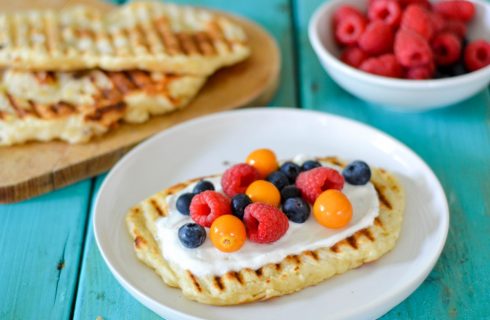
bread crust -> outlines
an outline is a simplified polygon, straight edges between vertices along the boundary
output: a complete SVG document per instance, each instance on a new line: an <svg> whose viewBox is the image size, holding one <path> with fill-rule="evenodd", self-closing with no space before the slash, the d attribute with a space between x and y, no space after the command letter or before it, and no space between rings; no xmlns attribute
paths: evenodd
<svg viewBox="0 0 490 320"><path fill-rule="evenodd" d="M199 179L195 179L175 185L156 194L130 209L126 217L127 224L138 259L155 271L168 286L180 288L185 297L198 302L214 305L232 305L264 300L298 291L321 282L337 274L341 274L349 270L378 259L394 247L400 232L405 204L405 199L402 187L395 177L383 169L372 168L372 181L380 201L380 212L373 225L360 231L330 247L303 252L297 255L290 255L277 264L268 264L256 270L246 269L227 273L221 276L212 275L198 276L164 259L156 238L156 221L167 214L166 197L177 192ZM318 159L337 165L344 166L343 162L334 157Z"/></svg>
<svg viewBox="0 0 490 320"><path fill-rule="evenodd" d="M171 73L207 76L222 67L234 64L246 58L251 53L246 43L246 37L242 28L225 16L206 10L193 7L162 3L141 1L114 8L106 13L92 7L79 5L58 10L33 10L26 12L0 14L0 65L17 69L43 71L70 71L97 68L114 71L136 69Z"/></svg>

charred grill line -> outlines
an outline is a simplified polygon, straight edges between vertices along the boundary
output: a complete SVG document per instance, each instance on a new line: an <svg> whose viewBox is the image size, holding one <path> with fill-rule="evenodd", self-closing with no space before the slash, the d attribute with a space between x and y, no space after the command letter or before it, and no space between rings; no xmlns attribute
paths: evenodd
<svg viewBox="0 0 490 320"><path fill-rule="evenodd" d="M165 216L165 215L161 208L160 208L155 200L156 199L152 199L151 198L150 203L152 206L157 212L159 216Z"/></svg>
<svg viewBox="0 0 490 320"><path fill-rule="evenodd" d="M215 276L214 278L214 282L216 286L221 290L219 291L223 291L225 289L224 285L222 281L222 278L219 276Z"/></svg>
<svg viewBox="0 0 490 320"><path fill-rule="evenodd" d="M358 247L357 242L355 235L354 233L354 235L349 237L346 239L349 245L355 249L359 248Z"/></svg>
<svg viewBox="0 0 490 320"><path fill-rule="evenodd" d="M202 289L199 283L196 279L194 275L189 271L187 271L188 274L192 282L194 287L195 287L197 291L202 292Z"/></svg>
<svg viewBox="0 0 490 320"><path fill-rule="evenodd" d="M385 206L387 208L391 210L392 209L392 205L391 204L386 197L383 192L383 188L377 185L376 183L372 182L378 195L378 198L381 204Z"/></svg>

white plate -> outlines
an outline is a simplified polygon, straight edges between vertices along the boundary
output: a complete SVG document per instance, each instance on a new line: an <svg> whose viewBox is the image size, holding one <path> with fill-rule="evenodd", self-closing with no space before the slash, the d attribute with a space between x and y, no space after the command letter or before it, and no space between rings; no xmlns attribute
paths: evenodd
<svg viewBox="0 0 490 320"><path fill-rule="evenodd" d="M381 316L402 301L418 287L430 272L442 251L448 231L449 219L448 205L441 185L429 167L413 152L398 141L375 129L347 119L322 113L289 109L268 109L262 108L220 113L188 122L161 133L133 149L113 168L102 186L95 205L94 224L95 236L100 250L111 271L124 288L143 304L158 314L168 319L213 319L218 320L266 318L270 320L305 319L369 319ZM263 147L272 148L281 159L287 159L299 153L322 156L337 155L347 159L362 159L375 166L383 167L395 173L405 188L407 201L405 216L400 238L394 250L376 262L368 264L298 293L262 302L230 307L215 307L189 301L182 296L180 290L167 287L156 274L137 260L123 219L129 207L158 191L175 183L198 176L220 172L225 169L225 162L242 162L251 150Z"/></svg>

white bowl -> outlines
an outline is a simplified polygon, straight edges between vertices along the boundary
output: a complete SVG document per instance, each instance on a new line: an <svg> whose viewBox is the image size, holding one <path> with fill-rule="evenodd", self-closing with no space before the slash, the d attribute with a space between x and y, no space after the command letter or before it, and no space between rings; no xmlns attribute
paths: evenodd
<svg viewBox="0 0 490 320"><path fill-rule="evenodd" d="M365 12L367 5L367 0L333 0L327 2L318 8L312 17L309 24L309 38L314 50L318 56L321 63L330 76L343 88L359 98L394 109L401 111L420 111L443 107L459 102L477 93L490 83L490 66L481 69L467 74L451 78L431 80L408 80L396 79L374 75L356 69L344 63L338 58L340 51L334 40L331 27L331 19L334 12L340 5L350 4ZM473 20L468 26L468 36L469 40L481 38L490 40L490 4L483 1L472 0L476 7L476 14Z"/></svg>

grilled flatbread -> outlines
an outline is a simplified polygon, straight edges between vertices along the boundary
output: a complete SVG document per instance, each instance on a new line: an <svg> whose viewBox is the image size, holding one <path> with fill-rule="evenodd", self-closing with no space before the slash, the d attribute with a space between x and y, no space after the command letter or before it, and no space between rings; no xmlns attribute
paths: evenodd
<svg viewBox="0 0 490 320"><path fill-rule="evenodd" d="M182 76L136 70L121 72L110 72L99 70L93 70L81 72L29 72L8 70L3 73L0 83L0 145L8 145L17 144L32 140L43 141L58 139L74 143L85 142L95 136L101 135L121 122L140 123L148 120L150 115L158 115L173 111L188 104L205 82L206 78L199 76Z"/></svg>
<svg viewBox="0 0 490 320"><path fill-rule="evenodd" d="M213 275L201 277L170 263L163 258L156 236L156 221L160 218L166 216L168 211L165 198L180 191L200 178L176 185L156 194L130 209L126 217L127 225L134 244L134 249L138 258L157 273L167 285L180 288L187 298L206 304L219 305L231 305L263 300L295 292L309 286L317 284L333 276L378 259L393 248L400 232L405 204L403 189L394 176L382 169L373 168L371 181L375 187L380 203L380 212L373 225L357 232L350 237L337 243L331 247L310 251L305 251L297 255L289 256L279 263L266 265L256 270L246 269L229 272L221 276ZM335 158L330 157L319 160L343 167L344 163Z"/></svg>
<svg viewBox="0 0 490 320"><path fill-rule="evenodd" d="M228 18L210 11L187 6L180 6L155 2L134 2L104 13L92 7L78 6L58 10L30 11L0 15L0 66L39 71L69 71L96 68L114 71L136 69L180 74L209 75L221 67L236 63L246 58L249 54L244 31Z"/></svg>

